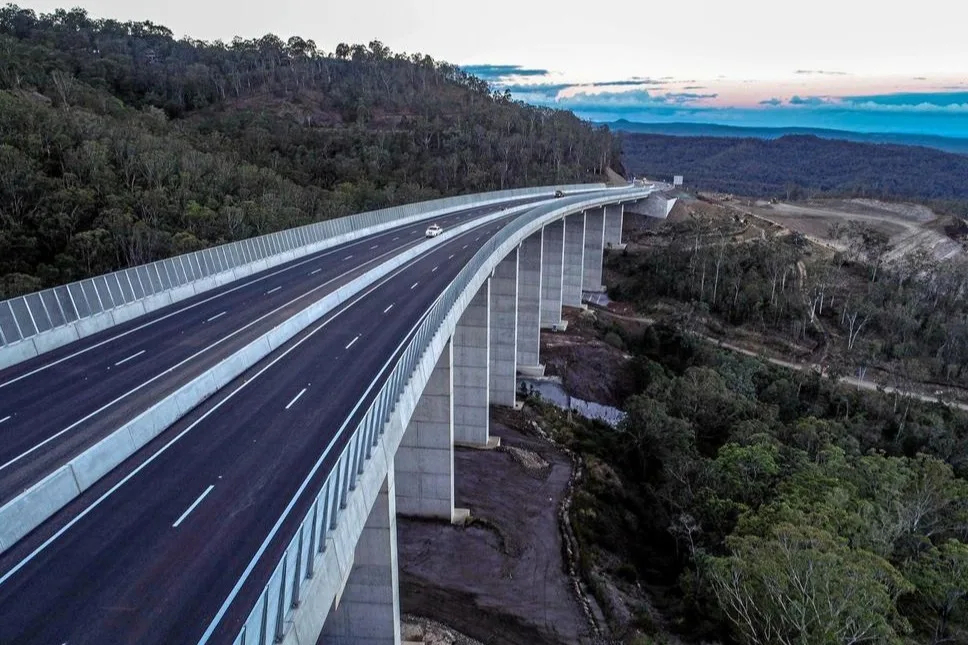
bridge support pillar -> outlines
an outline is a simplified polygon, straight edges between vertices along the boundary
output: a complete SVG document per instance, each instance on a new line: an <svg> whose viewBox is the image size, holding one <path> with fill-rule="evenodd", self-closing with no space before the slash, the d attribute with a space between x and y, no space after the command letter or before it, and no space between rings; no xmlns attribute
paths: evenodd
<svg viewBox="0 0 968 645"><path fill-rule="evenodd" d="M489 356L490 334L490 278L482 285L457 323L453 338L454 400L454 443L481 447L487 446L489 441Z"/></svg>
<svg viewBox="0 0 968 645"><path fill-rule="evenodd" d="M578 213L565 217L564 222L564 255L562 301L563 306L582 307L582 288L585 226L585 213Z"/></svg>
<svg viewBox="0 0 968 645"><path fill-rule="evenodd" d="M587 210L585 217L585 230L583 268L583 283L582 287L583 291L601 292L605 290L602 282L604 233L605 221L604 207Z"/></svg>
<svg viewBox="0 0 968 645"><path fill-rule="evenodd" d="M399 645L401 641L401 625L397 557L395 496L394 491L394 471L390 468L355 547L353 564L342 595L337 597L323 627L321 638L323 643L341 645Z"/></svg>
<svg viewBox="0 0 968 645"><path fill-rule="evenodd" d="M489 381L491 402L498 405L513 407L515 403L516 381L516 360L518 297L518 272L519 252L516 248L504 258L495 268L490 281L490 368Z"/></svg>
<svg viewBox="0 0 968 645"><path fill-rule="evenodd" d="M624 219L624 206L621 204L605 205L605 224L604 239L606 248L621 250L625 248L625 244L622 243L622 235Z"/></svg>
<svg viewBox="0 0 968 645"><path fill-rule="evenodd" d="M455 519L454 498L454 477L453 444L454 440L453 381L453 359L452 342L448 341L417 403L394 458L397 512L404 515L446 519L451 522Z"/></svg>
<svg viewBox="0 0 968 645"><path fill-rule="evenodd" d="M517 338L517 371L523 374L543 376L544 366L540 364L540 320L542 285L542 259L543 233L539 230L524 240L519 247Z"/></svg>
<svg viewBox="0 0 968 645"><path fill-rule="evenodd" d="M541 328L564 329L564 325L561 317L564 250L564 220L559 220L546 225L543 230L542 265L542 285L540 319Z"/></svg>

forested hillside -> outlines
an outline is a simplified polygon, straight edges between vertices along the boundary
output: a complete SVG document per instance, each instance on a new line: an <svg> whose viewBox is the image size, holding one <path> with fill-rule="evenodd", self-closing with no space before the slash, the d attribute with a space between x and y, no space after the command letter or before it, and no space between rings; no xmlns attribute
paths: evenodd
<svg viewBox="0 0 968 645"><path fill-rule="evenodd" d="M915 146L858 143L826 139L808 135L793 135L771 140L749 138L691 137L622 133L623 161L628 169L638 175L664 177L682 174L690 187L703 190L792 199L819 195L937 200L968 200L968 156Z"/></svg>
<svg viewBox="0 0 968 645"><path fill-rule="evenodd" d="M340 44L333 53L321 52L311 40L271 36L227 43L174 39L169 29L151 23L93 19L80 9L41 14L11 4L0 10L0 298L171 255L313 221L406 202L468 192L593 179L616 159L616 143L606 128L594 128L567 112L525 106L504 94L492 94L485 82L426 55L393 53L376 40L365 46Z"/></svg>

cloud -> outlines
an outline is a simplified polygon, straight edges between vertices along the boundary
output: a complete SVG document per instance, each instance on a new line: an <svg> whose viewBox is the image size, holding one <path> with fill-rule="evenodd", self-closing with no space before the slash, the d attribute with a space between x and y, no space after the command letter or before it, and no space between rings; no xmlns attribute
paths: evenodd
<svg viewBox="0 0 968 645"><path fill-rule="evenodd" d="M789 100L789 105L804 106L818 106L827 103L826 99L822 97L812 96L802 97L798 95L794 95Z"/></svg>
<svg viewBox="0 0 968 645"><path fill-rule="evenodd" d="M536 68L528 68L518 65L499 65L482 64L462 66L462 69L466 72L485 80L492 80L518 76L530 77L545 76L549 74L549 70Z"/></svg>
<svg viewBox="0 0 968 645"><path fill-rule="evenodd" d="M844 76L849 75L845 72L836 71L820 70L809 70L799 69L794 72L795 74L802 75L825 75Z"/></svg>
<svg viewBox="0 0 968 645"><path fill-rule="evenodd" d="M514 95L531 95L542 96L552 98L556 97L561 91L574 87L572 84L556 83L537 83L533 84L494 84L502 90L507 89Z"/></svg>
<svg viewBox="0 0 968 645"><path fill-rule="evenodd" d="M597 81L588 85L595 87L618 87L629 86L652 85L664 85L669 81L659 80L643 77L632 77L634 78L612 81Z"/></svg>
<svg viewBox="0 0 968 645"><path fill-rule="evenodd" d="M467 65L464 70L485 80L496 90L510 90L515 99L540 106L571 110L581 118L604 122L622 119L647 123L687 122L755 127L820 128L867 132L928 134L968 138L968 83L953 84L945 91L841 96L819 95L769 96L750 96L751 105L741 107L723 104L723 94L714 93L695 80L675 80L671 77L635 77L580 83L558 82L557 75L548 70L517 65ZM844 76L846 73L824 70L796 70L799 75L823 75Z"/></svg>
<svg viewBox="0 0 968 645"><path fill-rule="evenodd" d="M860 103L874 106L919 108L923 106L931 106L939 108L968 105L968 91L958 88L963 91L943 92L910 92L875 95L844 96L842 100L854 103Z"/></svg>
<svg viewBox="0 0 968 645"><path fill-rule="evenodd" d="M670 93L663 96L664 99L672 102L681 104L688 103L692 103L708 99L714 99L718 97L718 93L712 93L702 94L687 92L681 93Z"/></svg>

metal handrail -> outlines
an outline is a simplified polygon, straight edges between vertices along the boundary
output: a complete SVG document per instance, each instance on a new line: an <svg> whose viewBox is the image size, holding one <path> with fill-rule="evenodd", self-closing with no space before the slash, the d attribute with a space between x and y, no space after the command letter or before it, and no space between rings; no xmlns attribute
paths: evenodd
<svg viewBox="0 0 968 645"><path fill-rule="evenodd" d="M330 471L236 638L235 645L265 645L283 639L290 614L298 603L303 586L313 575L317 556L325 551L327 534L336 528L340 510L346 507L348 494L352 491L386 428L387 423L420 362L437 341L438 348L443 348L440 332L450 333L447 317L457 318L463 311L456 311L455 306L462 298L468 303L496 264L524 239L549 222L573 213L619 201L641 199L649 195L650 189L616 189L610 196L579 200L570 200L564 205L554 204L538 207L514 219L486 242L463 268L430 307L415 327L409 341L404 340L388 361L387 366L398 356L396 363L359 423L348 437ZM331 449L338 446L354 410L317 462L317 467L324 462ZM205 643L231 601L230 596L200 642ZM370 385L361 402L382 378L383 371ZM302 487L293 499L290 508L304 491ZM315 468L305 480L304 487L316 473Z"/></svg>
<svg viewBox="0 0 968 645"><path fill-rule="evenodd" d="M602 190L603 183L517 189L452 197L382 209L319 222L221 245L133 267L0 301L0 347L10 346L62 327L74 325L81 321L257 262L295 252L303 254L332 239L377 227L385 227L401 220L424 214L429 217L440 211L476 203L486 203L519 197L551 193L556 190L571 191Z"/></svg>

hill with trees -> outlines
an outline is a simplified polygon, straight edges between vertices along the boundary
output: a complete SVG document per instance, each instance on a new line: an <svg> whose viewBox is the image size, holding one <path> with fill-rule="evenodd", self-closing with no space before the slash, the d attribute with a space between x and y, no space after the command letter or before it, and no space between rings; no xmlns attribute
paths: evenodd
<svg viewBox="0 0 968 645"><path fill-rule="evenodd" d="M567 112L527 106L502 93L492 93L484 81L426 55L393 53L377 40L366 45L340 44L333 53L320 51L312 40L294 37L285 42L273 35L227 43L174 38L169 29L152 23L94 19L81 9L41 14L11 4L0 10L0 299L135 264L301 224L397 204L462 193L594 179L617 159L617 143L606 128L594 127Z"/></svg>
<svg viewBox="0 0 968 645"><path fill-rule="evenodd" d="M861 143L821 138L811 135L788 135L773 140L705 136L685 137L621 132L624 165L633 173L650 177L670 178L678 174L684 175L688 186L694 189L789 199L817 196L837 196L917 199L928 200L968 200L968 156L915 146Z"/></svg>

